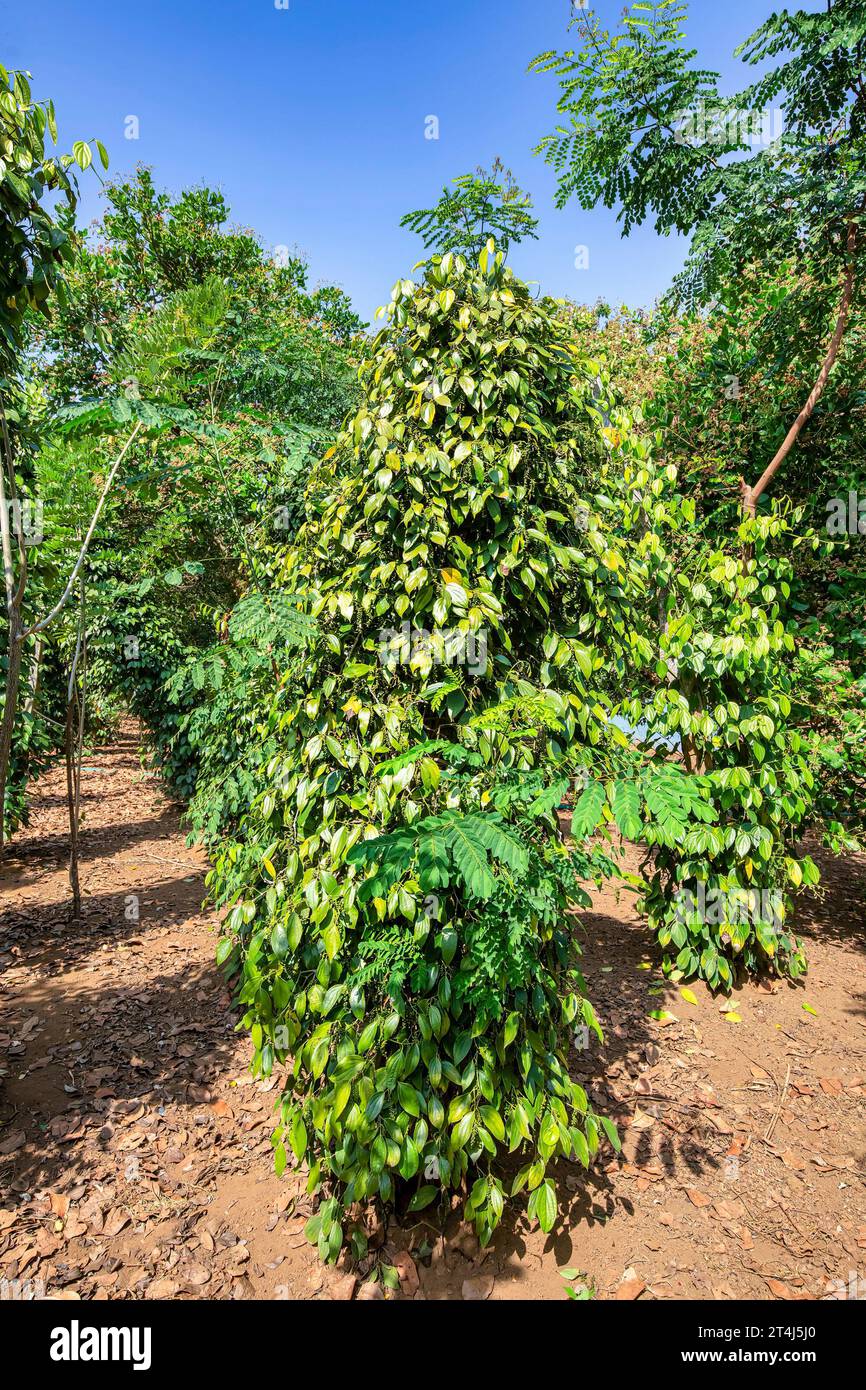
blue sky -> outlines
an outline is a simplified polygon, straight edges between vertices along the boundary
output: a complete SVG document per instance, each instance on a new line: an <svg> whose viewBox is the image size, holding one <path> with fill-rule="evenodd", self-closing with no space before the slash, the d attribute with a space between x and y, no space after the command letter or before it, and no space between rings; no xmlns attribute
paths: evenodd
<svg viewBox="0 0 866 1390"><path fill-rule="evenodd" d="M447 180L500 154L535 201L541 240L516 247L510 259L516 271L551 294L649 305L683 262L683 244L644 228L622 242L613 211L555 210L553 175L531 149L555 123L556 79L526 72L531 57L547 49L569 47L567 0L288 0L288 10L264 0L39 0L0 16L0 56L5 65L32 71L35 95L54 97L65 148L76 138L100 137L109 149L113 175L142 162L153 167L157 183L173 190L203 181L222 189L236 223L254 228L266 246L297 246L308 255L312 280L341 283L366 319L387 299L391 284L422 255L421 241L397 224L405 211L432 203ZM732 51L772 8L769 0L692 0L687 35L703 61L740 87L744 71ZM98 183L84 176L83 218L99 214ZM623 8L623 0L598 0L596 8L612 24ZM575 270L574 247L589 247L589 269ZM139 139L125 139L125 117L138 116ZM439 140L425 139L425 117L439 119Z"/></svg>

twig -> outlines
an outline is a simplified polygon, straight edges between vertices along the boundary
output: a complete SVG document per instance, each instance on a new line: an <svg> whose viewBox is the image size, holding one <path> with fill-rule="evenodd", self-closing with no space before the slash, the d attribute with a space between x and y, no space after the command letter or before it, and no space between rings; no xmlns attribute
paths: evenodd
<svg viewBox="0 0 866 1390"><path fill-rule="evenodd" d="M703 1111L705 1107L691 1103L685 1103L663 1096L651 1094L633 1092L632 1098L639 1104L644 1101L648 1101L652 1103L664 1103L673 1106L682 1110L691 1110L699 1112Z"/></svg>
<svg viewBox="0 0 866 1390"><path fill-rule="evenodd" d="M201 866L187 863L187 862L146 853L135 856L154 860L160 862L173 864L190 869L198 873L202 872Z"/></svg>
<svg viewBox="0 0 866 1390"><path fill-rule="evenodd" d="M777 1109L769 1125L764 1137L765 1142L769 1142L771 1138L779 1118L787 1096L791 1070L790 1060L787 1066L787 1070L784 1084Z"/></svg>

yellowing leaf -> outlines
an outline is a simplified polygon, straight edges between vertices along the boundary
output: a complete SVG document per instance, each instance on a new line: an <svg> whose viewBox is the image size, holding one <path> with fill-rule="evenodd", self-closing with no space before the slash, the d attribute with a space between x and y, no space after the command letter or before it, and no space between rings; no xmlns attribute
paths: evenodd
<svg viewBox="0 0 866 1390"><path fill-rule="evenodd" d="M741 1017L736 1011L728 1011L723 1016L725 1020L731 1023L738 1023L742 1021Z"/></svg>
<svg viewBox="0 0 866 1390"><path fill-rule="evenodd" d="M649 1017L662 1025L668 1025L679 1021L676 1016L666 1010L658 1009L650 1012Z"/></svg>
<svg viewBox="0 0 866 1390"><path fill-rule="evenodd" d="M803 1010L812 1015L817 1017L819 1012L809 1004L804 1002L802 1006Z"/></svg>
<svg viewBox="0 0 866 1390"><path fill-rule="evenodd" d="M698 1000L693 991L687 988L681 988L679 992L682 998L688 1003L697 1006L698 1004Z"/></svg>

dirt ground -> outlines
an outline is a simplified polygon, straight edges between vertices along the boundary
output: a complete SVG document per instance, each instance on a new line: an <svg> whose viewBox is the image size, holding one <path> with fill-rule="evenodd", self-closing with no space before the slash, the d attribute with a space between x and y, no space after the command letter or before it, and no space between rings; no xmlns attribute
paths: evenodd
<svg viewBox="0 0 866 1390"><path fill-rule="evenodd" d="M248 1074L248 1046L214 962L214 917L200 911L207 861L186 843L176 808L154 776L141 770L134 727L85 762L81 923L69 922L63 771L56 767L36 787L30 827L15 836L0 877L0 1293L3 1297L292 1299L382 1297L382 1285L322 1267L302 1231L311 1209L300 1175L274 1176L269 1138L279 1083L255 1084ZM484 1253L453 1211L442 1230L430 1223L373 1231L373 1266L397 1270L401 1284L387 1297L565 1300L567 1285L600 1299L792 1299L866 1297L863 1114L866 1083L866 857L843 862L824 859L825 895L804 908L800 924L811 963L805 987L749 985L724 1002L695 984L693 1004L662 978L658 955L626 896L606 890L578 920L590 993L605 1027L607 1043L575 1054L575 1073L621 1127L623 1155L605 1150L588 1176L577 1165L561 1164L556 1178L566 1215L548 1238L513 1212ZM667 1008L674 1021L655 1022L649 1014Z"/></svg>

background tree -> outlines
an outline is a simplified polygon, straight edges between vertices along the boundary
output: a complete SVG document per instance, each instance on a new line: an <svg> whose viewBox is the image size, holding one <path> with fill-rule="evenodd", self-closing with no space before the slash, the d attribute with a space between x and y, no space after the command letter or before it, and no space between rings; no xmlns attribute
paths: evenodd
<svg viewBox="0 0 866 1390"><path fill-rule="evenodd" d="M92 150L88 142L76 141L71 155L48 153L47 137L56 142L57 130L53 103L33 101L28 73L0 70L0 534L7 622L0 634L0 652L5 670L2 716L0 720L0 856L7 828L23 814L23 790L42 742L33 724L31 700L24 709L25 727L15 749L13 743L21 668L27 643L22 615L28 575L24 504L30 502L32 478L26 468L30 448L25 410L28 398L21 379L25 318L30 314L45 318L54 299L65 292L64 271L73 258L75 239L68 225L77 199L77 187L70 169L74 163L82 170L92 165ZM105 168L109 158L98 140L94 143ZM58 205L52 211L51 194L59 195Z"/></svg>
<svg viewBox="0 0 866 1390"><path fill-rule="evenodd" d="M140 167L132 177L105 185L105 215L78 251L69 270L69 292L47 325L34 324L30 348L40 361L40 382L52 403L65 404L102 395L110 381L110 367L158 308L171 296L208 281L220 280L230 293L236 345L248 337L247 369L253 367L257 350L271 362L279 352L298 392L304 373L314 390L317 363L303 358L303 339L309 330L324 329L329 338L346 344L364 328L341 289L333 285L309 289L307 268L302 256L282 248L271 256L250 230L230 228L230 212L221 193L205 187L182 190L178 197L156 187L150 170ZM264 384L261 368L253 375L251 389ZM270 405L280 366L273 366Z"/></svg>
<svg viewBox="0 0 866 1390"><path fill-rule="evenodd" d="M433 208L406 213L399 224L419 233L427 250L460 252L472 259L477 259L489 238L493 238L502 253L507 255L510 246L528 237L536 239L538 222L531 212L531 198L517 184L511 171L496 156L489 172L479 166L474 173L455 178L451 187L446 186L439 201Z"/></svg>
<svg viewBox="0 0 866 1390"><path fill-rule="evenodd" d="M609 33L592 11L579 11L572 20L581 41L580 49L539 55L531 66L538 71L554 71L561 81L558 109L568 120L537 147L558 174L558 206L576 196L583 207L619 205L625 233L653 214L657 232L693 234L687 266L675 282L674 295L689 307L710 302L745 275L762 274L768 284L783 267L791 270L788 311L814 325L824 346L812 367L796 419L777 421L777 448L770 459L751 463L761 477L744 485L743 504L752 510L813 413L843 343L855 298L862 296L866 249L862 229L866 200L866 12L861 0L829 0L824 12L773 13L737 51L753 66L781 56L782 61L740 92L726 97L719 89L719 74L695 66L681 39L687 6L672 0L634 5L617 34ZM778 103L785 130L775 136L773 103Z"/></svg>
<svg viewBox="0 0 866 1390"><path fill-rule="evenodd" d="M55 606L106 482L112 480L80 577L86 590L88 668L85 711L91 732L126 709L139 716L152 751L177 790L189 797L197 783L198 755L187 738L185 718L202 703L195 656L209 651L246 588L262 591L270 585L268 553L297 528L309 463L325 446L354 400L357 363L365 341L345 294L333 285L310 290L300 256L271 257L250 232L230 230L224 200L207 188L185 191L177 198L158 192L147 170L107 187L108 212L87 245L77 239L64 267L70 291L49 318L27 317L21 370L30 490L47 517L44 541L29 552L30 600L20 632ZM57 751L56 725L66 719L67 672L61 670L76 645L76 617L70 610L32 646L32 686L39 690L11 747L15 817L23 815L26 778L38 764L24 750ZM186 670L195 673L185 683L166 684ZM235 806L229 791L219 808Z"/></svg>
<svg viewBox="0 0 866 1390"><path fill-rule="evenodd" d="M8 392L22 342L21 330L26 312L31 309L44 314L51 294L61 288L63 268L71 260L74 242L65 226L65 214L77 206L77 186L70 167L90 168L93 153L88 142L76 141L71 154L52 154L46 147L46 135L56 144L57 128L53 102L32 99L29 72L9 71L0 65L0 363L5 379L4 390ZM104 167L109 163L104 148L99 141L94 142ZM46 194L58 194L58 202L52 205Z"/></svg>

